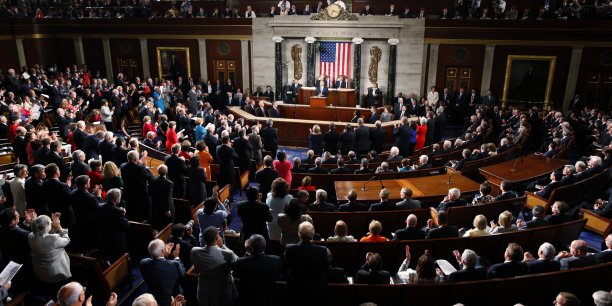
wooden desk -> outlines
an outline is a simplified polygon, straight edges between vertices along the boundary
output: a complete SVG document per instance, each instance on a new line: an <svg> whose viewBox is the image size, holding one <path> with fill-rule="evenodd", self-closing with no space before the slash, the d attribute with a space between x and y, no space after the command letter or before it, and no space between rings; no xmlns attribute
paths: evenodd
<svg viewBox="0 0 612 306"><path fill-rule="evenodd" d="M328 98L326 97L313 96L311 97L310 98L310 107L323 108L328 105Z"/></svg>
<svg viewBox="0 0 612 306"><path fill-rule="evenodd" d="M450 188L458 188L462 191L462 196L472 194L479 190L479 183L475 182L468 178L457 173L452 175L450 186L448 182L449 175L446 174L423 177L389 180L382 180L383 185L390 191L390 200L395 201L399 201L401 188L408 187L412 189L414 198L427 203L441 201L443 197L447 195ZM336 181L335 184L336 195L339 200L345 200L349 191L355 189L358 195L357 201L376 202L380 200L379 193L381 189L380 182L376 179L367 183L365 192L361 190L365 182L361 181Z"/></svg>
<svg viewBox="0 0 612 306"><path fill-rule="evenodd" d="M525 156L517 162L515 158L501 163L480 168L479 169L480 174L482 174L492 186L492 194L495 195L499 194L499 187L502 181L506 180L514 184L518 184L528 182L553 171L563 167L567 162L566 160L547 158L533 154ZM512 171L515 162L516 162L516 171Z"/></svg>
<svg viewBox="0 0 612 306"><path fill-rule="evenodd" d="M328 88L329 95L325 105L329 106L331 105L345 107L356 107L356 93L355 89L342 89ZM316 95L316 87L300 87L298 95L298 104L311 105L311 98Z"/></svg>

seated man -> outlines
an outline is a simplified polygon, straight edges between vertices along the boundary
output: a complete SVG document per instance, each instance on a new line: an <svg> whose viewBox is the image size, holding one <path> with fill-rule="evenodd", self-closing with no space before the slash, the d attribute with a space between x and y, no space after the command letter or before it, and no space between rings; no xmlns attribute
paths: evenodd
<svg viewBox="0 0 612 306"><path fill-rule="evenodd" d="M353 172L348 168L344 165L345 163L343 158L339 158L337 161L337 168L330 171L331 174L352 174Z"/></svg>
<svg viewBox="0 0 612 306"><path fill-rule="evenodd" d="M309 165L310 164L314 164L315 161L314 152L313 150L310 150L306 152L307 156L307 157L301 160L303 164Z"/></svg>
<svg viewBox="0 0 612 306"><path fill-rule="evenodd" d="M427 234L426 239L446 238L457 237L459 236L459 234L457 226L451 225L447 225L447 215L445 211L441 211L437 213L438 223L439 226L436 227L432 219L427 220L427 227L426 232Z"/></svg>
<svg viewBox="0 0 612 306"><path fill-rule="evenodd" d="M322 189L318 189L315 194L316 198L315 202L309 205L308 210L311 211L324 211L333 212L337 209L336 208L334 204L328 203L326 202L327 198L327 193L326 191Z"/></svg>
<svg viewBox="0 0 612 306"><path fill-rule="evenodd" d="M574 268L586 267L596 264L595 256L588 254L588 244L583 240L575 240L570 244L570 248L569 252L565 251L560 252L554 259L560 261L560 270L566 270Z"/></svg>
<svg viewBox="0 0 612 306"><path fill-rule="evenodd" d="M548 225L548 222L545 220L544 215L545 214L543 206L539 205L536 206L532 208L532 213L533 217L530 221L526 221L526 222L521 219L517 220L517 227L521 230L534 228Z"/></svg>
<svg viewBox="0 0 612 306"><path fill-rule="evenodd" d="M445 277L446 280L452 282L475 281L480 280L484 280L486 277L486 270L482 267L477 267L478 259L478 255L474 251L469 249L465 249L461 254L457 251L453 251L453 255L454 254L461 269L451 273Z"/></svg>
<svg viewBox="0 0 612 306"><path fill-rule="evenodd" d="M366 255L366 262L360 269L355 276L355 284L390 284L390 275L388 271L382 270L382 258L379 253L374 253L368 252Z"/></svg>
<svg viewBox="0 0 612 306"><path fill-rule="evenodd" d="M356 153L352 150L348 152L348 157L350 159L345 162L347 164L359 164L360 162L356 157Z"/></svg>
<svg viewBox="0 0 612 306"><path fill-rule="evenodd" d="M422 229L416 228L417 222L417 218L415 214L410 214L406 219L406 227L402 229L398 229L394 234L392 240L408 240L425 239L426 233Z"/></svg>
<svg viewBox="0 0 612 306"><path fill-rule="evenodd" d="M339 207L339 211L341 212L352 211L367 211L368 209L367 205L360 203L356 202L357 196L357 192L353 189L351 189L348 193L347 197L348 203L340 205Z"/></svg>
<svg viewBox="0 0 612 306"><path fill-rule="evenodd" d="M393 203L389 201L389 193L388 189L384 188L380 191L379 195L380 197L380 202L375 204L371 204L369 211L385 211L396 210L396 205Z"/></svg>
<svg viewBox="0 0 612 306"><path fill-rule="evenodd" d="M559 261L554 260L555 256L555 249L553 245L549 243L545 242L539 247L538 252L538 259L536 259L528 252L525 253L525 261L527 265L530 274L552 272L560 270L560 265Z"/></svg>
<svg viewBox="0 0 612 306"><path fill-rule="evenodd" d="M562 172L560 171L555 171L550 174L550 178L551 182L547 185L542 187L536 184L536 188L540 190L534 193L541 198L548 199L554 190L555 189L561 186L562 186L561 180L563 176Z"/></svg>
<svg viewBox="0 0 612 306"><path fill-rule="evenodd" d="M421 155L420 157L419 155L418 163L413 167L415 170L428 169L432 168L432 164L428 163L429 159L430 158L426 155Z"/></svg>
<svg viewBox="0 0 612 306"><path fill-rule="evenodd" d="M526 264L522 261L524 256L524 252L521 246L515 243L509 243L504 253L505 262L501 263L495 264L491 266L488 275L489 278L508 277L512 277L516 276L525 275L529 272Z"/></svg>
<svg viewBox="0 0 612 306"><path fill-rule="evenodd" d="M605 243L606 249L602 250L601 252L594 254L596 261L598 264L605 263L612 261L612 234L609 234L605 239Z"/></svg>
<svg viewBox="0 0 612 306"><path fill-rule="evenodd" d="M460 190L457 188L453 188L449 189L448 194L438 206L437 209L438 212L447 210L447 208L452 207L459 206L463 206L467 205L467 202L463 199L460 198Z"/></svg>
<svg viewBox="0 0 612 306"><path fill-rule="evenodd" d="M370 174L375 173L375 171L371 169L368 169L369 163L367 158L362 158L361 163L360 169L355 170L354 173L355 174Z"/></svg>
<svg viewBox="0 0 612 306"><path fill-rule="evenodd" d="M329 173L327 169L321 167L322 161L323 160L319 157L318 156L315 160L315 167L308 169L308 173L313 174L327 174Z"/></svg>
<svg viewBox="0 0 612 306"><path fill-rule="evenodd" d="M403 159L403 155L399 155L399 148L394 146L390 150L389 155L387 159L387 162L399 162Z"/></svg>
<svg viewBox="0 0 612 306"><path fill-rule="evenodd" d="M500 185L500 195L497 196L494 201L499 201L509 199L516 198L517 196L515 192L511 190L511 183L508 181L502 181Z"/></svg>
<svg viewBox="0 0 612 306"><path fill-rule="evenodd" d="M414 200L411 198L413 194L413 192L411 188L407 187L403 187L400 193L400 198L401 196L402 201L396 203L396 208L399 210L416 209L421 208L421 202L418 200Z"/></svg>
<svg viewBox="0 0 612 306"><path fill-rule="evenodd" d="M562 201L556 201L552 206L551 210L552 214L545 217L544 220L550 225L561 224L572 220L573 216L570 214L566 214L569 209L569 205Z"/></svg>
<svg viewBox="0 0 612 306"><path fill-rule="evenodd" d="M301 160L299 157L295 157L293 160L293 167L291 170L292 173L308 173L308 169L305 168L301 166L302 161Z"/></svg>
<svg viewBox="0 0 612 306"><path fill-rule="evenodd" d="M387 162L383 162L380 167L377 168L375 173L389 173L394 171L391 169L389 169L389 164Z"/></svg>

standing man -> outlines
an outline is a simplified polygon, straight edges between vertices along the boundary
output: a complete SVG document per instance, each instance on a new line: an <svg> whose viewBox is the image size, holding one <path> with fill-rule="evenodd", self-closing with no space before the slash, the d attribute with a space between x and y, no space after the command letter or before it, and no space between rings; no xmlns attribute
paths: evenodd
<svg viewBox="0 0 612 306"><path fill-rule="evenodd" d="M134 150L127 153L128 162L121 166L121 176L124 182L126 206L130 212L128 216L130 220L138 221L147 220L149 219L150 211L150 199L148 195L148 183L153 177L150 171L144 166L139 163L139 153Z"/></svg>
<svg viewBox="0 0 612 306"><path fill-rule="evenodd" d="M370 149L370 129L364 125L364 121L363 118L358 118L358 127L355 132L355 152L356 150L359 158L363 156L367 155Z"/></svg>
<svg viewBox="0 0 612 306"><path fill-rule="evenodd" d="M152 213L151 216L151 223L156 229L160 230L170 223L174 223L175 211L174 202L173 204L172 196L175 183L166 177L169 168L165 165L160 165L157 169L159 176L151 180L149 187L149 194L151 198Z"/></svg>
<svg viewBox="0 0 612 306"><path fill-rule="evenodd" d="M237 296L237 292L231 272L231 268L238 258L236 254L224 245L221 237L216 227L211 226L205 229L202 235L206 247L194 247L191 252L191 259L199 275L198 280L198 301L200 306L217 306L232 305Z"/></svg>
<svg viewBox="0 0 612 306"><path fill-rule="evenodd" d="M121 189L113 188L107 192L106 199L108 201L97 210L95 218L95 224L97 231L98 243L104 257L108 262L113 262L127 252L126 233L129 227L128 219L125 216L126 212L125 208L117 206L121 203Z"/></svg>
<svg viewBox="0 0 612 306"><path fill-rule="evenodd" d="M149 292L153 295L160 306L170 306L172 301L172 297L182 293L182 289L179 283L179 279L184 277L186 269L180 259L179 254L181 245L177 245L173 252L174 243L165 244L161 239L155 239L148 244L148 250L151 257L142 259L139 265L142 275ZM167 256L173 258L172 260L166 259Z"/></svg>
<svg viewBox="0 0 612 306"><path fill-rule="evenodd" d="M378 83L374 83L373 87L369 88L368 90L367 101L368 105L367 106L368 108L372 106L378 106L378 99L382 94L381 90L378 87Z"/></svg>
<svg viewBox="0 0 612 306"><path fill-rule="evenodd" d="M270 119L266 121L266 127L260 130L260 135L263 141L264 150L271 152L271 156L274 158L276 156L278 148L277 140L278 138L278 132L276 128L273 128L273 121Z"/></svg>
<svg viewBox="0 0 612 306"><path fill-rule="evenodd" d="M235 151L232 147L229 136L222 136L222 144L216 147L216 153L220 168L219 186L223 187L228 184L233 185L234 181L234 159L239 158Z"/></svg>

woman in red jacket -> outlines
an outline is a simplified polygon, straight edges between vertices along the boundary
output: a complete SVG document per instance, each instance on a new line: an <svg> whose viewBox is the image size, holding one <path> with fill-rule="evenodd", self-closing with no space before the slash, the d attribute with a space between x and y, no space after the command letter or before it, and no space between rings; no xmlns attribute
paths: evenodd
<svg viewBox="0 0 612 306"><path fill-rule="evenodd" d="M178 133L177 134L175 130L176 126L176 122L174 121L170 121L168 125L168 128L166 132L166 148L168 153L172 153L171 148L174 144L179 142L178 139L182 134L182 131Z"/></svg>
<svg viewBox="0 0 612 306"><path fill-rule="evenodd" d="M414 150L419 150L423 148L426 140L427 128L427 119L421 116L420 120L420 124L417 128L416 133L416 142Z"/></svg>

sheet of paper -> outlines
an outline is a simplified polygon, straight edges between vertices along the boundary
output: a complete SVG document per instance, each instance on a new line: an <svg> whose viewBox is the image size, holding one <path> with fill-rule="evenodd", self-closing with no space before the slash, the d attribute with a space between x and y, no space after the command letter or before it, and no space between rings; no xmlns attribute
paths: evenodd
<svg viewBox="0 0 612 306"><path fill-rule="evenodd" d="M12 261L10 261L8 265L5 268L0 274L0 285L1 285L5 284L12 280L14 276L15 276L22 266L22 264L19 264Z"/></svg>
<svg viewBox="0 0 612 306"><path fill-rule="evenodd" d="M440 260L436 260L436 262L442 271L445 275L448 275L456 271L457 271L455 267L450 264L447 260L441 259Z"/></svg>

